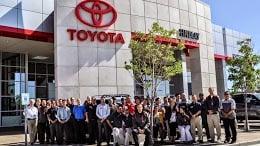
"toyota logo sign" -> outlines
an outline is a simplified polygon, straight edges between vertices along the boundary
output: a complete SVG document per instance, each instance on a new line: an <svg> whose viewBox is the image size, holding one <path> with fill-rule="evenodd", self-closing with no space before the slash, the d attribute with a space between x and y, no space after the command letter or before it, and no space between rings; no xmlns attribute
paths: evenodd
<svg viewBox="0 0 260 146"><path fill-rule="evenodd" d="M117 13L113 6L112 6L108 3L102 0L85 0L78 4L75 10L75 13L78 20L84 24L93 27L100 28L107 27L115 23L115 22L117 18Z"/></svg>
<svg viewBox="0 0 260 146"><path fill-rule="evenodd" d="M75 13L78 20L82 23L88 26L96 28L101 28L110 26L115 23L115 22L117 18L117 13L113 6L112 6L108 3L102 0L84 0L77 5L75 9ZM68 28L67 31L69 35L69 39L72 41L76 40L81 41L88 41L92 42L96 41L103 42L117 43L124 44L125 42L123 35L120 33L111 32L107 31L102 31L94 30L90 28L86 29L82 29L78 30L73 28Z"/></svg>

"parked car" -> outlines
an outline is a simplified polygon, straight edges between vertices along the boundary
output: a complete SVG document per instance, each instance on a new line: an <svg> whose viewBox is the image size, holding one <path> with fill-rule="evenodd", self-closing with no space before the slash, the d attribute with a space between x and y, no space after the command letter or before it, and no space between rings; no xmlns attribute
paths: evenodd
<svg viewBox="0 0 260 146"><path fill-rule="evenodd" d="M251 120L256 120L260 119L260 93L247 93L247 97L248 113L248 118ZM245 101L244 94L242 93L238 93L240 94L235 94L232 96L235 101L236 101L236 105L237 119L240 120L244 120L245 118Z"/></svg>
<svg viewBox="0 0 260 146"><path fill-rule="evenodd" d="M97 95L95 96L97 101L97 105L98 103L99 105L101 96L104 96L105 98L106 103L108 103L108 100L112 98L113 96L116 100L116 103L121 103L121 98L125 98L130 95L126 94L106 94L108 95Z"/></svg>

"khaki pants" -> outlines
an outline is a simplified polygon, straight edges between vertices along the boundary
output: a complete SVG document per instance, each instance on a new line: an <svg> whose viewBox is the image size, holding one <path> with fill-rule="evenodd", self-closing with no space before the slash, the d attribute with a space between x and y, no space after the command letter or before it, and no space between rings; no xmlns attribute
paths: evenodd
<svg viewBox="0 0 260 146"><path fill-rule="evenodd" d="M202 140L202 135L203 137L202 132L202 123L201 116L197 116L199 117L192 118L191 121L191 132L193 139L194 140L195 140L196 132L196 127L198 131L198 140Z"/></svg>
<svg viewBox="0 0 260 146"><path fill-rule="evenodd" d="M215 135L214 128L216 128L218 141L220 139L221 135L221 130L220 121L219 114L213 114L211 115L207 115L207 119L209 130L210 135L211 139L211 140L215 140Z"/></svg>
<svg viewBox="0 0 260 146"><path fill-rule="evenodd" d="M37 130L37 125L36 120L27 120L28 130L30 139L30 143L34 143L35 141Z"/></svg>

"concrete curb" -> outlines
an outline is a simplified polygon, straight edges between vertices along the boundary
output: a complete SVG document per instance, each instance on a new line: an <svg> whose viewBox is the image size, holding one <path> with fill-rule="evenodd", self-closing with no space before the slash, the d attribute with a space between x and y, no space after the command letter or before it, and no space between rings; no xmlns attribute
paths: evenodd
<svg viewBox="0 0 260 146"><path fill-rule="evenodd" d="M229 144L229 146L246 146L251 145L260 144L260 139L253 141L242 142L233 144Z"/></svg>

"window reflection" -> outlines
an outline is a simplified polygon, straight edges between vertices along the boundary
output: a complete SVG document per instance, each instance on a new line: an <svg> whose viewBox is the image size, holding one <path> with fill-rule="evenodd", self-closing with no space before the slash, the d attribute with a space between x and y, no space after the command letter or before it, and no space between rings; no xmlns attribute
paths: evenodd
<svg viewBox="0 0 260 146"><path fill-rule="evenodd" d="M20 54L14 53L3 52L2 55L2 65L9 66L20 66L20 61L21 63L20 58L21 60ZM24 64L23 62L22 64Z"/></svg>
<svg viewBox="0 0 260 146"><path fill-rule="evenodd" d="M30 95L30 97L35 98L53 98L55 94L54 70L54 66L53 64L43 63L33 62L29 62L28 65L29 74L28 75L28 91Z"/></svg>
<svg viewBox="0 0 260 146"><path fill-rule="evenodd" d="M25 70L24 68L16 67L2 67L2 80L8 80L21 81L25 81Z"/></svg>
<svg viewBox="0 0 260 146"><path fill-rule="evenodd" d="M46 64L42 63L37 63L36 66L36 73L39 74L46 74L47 72Z"/></svg>
<svg viewBox="0 0 260 146"><path fill-rule="evenodd" d="M19 102L16 100L20 100L13 97L2 97L1 102L2 106L1 110L4 111L10 111L19 110L20 108Z"/></svg>
<svg viewBox="0 0 260 146"><path fill-rule="evenodd" d="M39 86L46 86L47 82L47 76L45 75L37 75L36 78L36 85Z"/></svg>
<svg viewBox="0 0 260 146"><path fill-rule="evenodd" d="M47 88L45 87L36 87L36 97L39 98L48 98L47 95Z"/></svg>
<svg viewBox="0 0 260 146"><path fill-rule="evenodd" d="M33 62L29 62L28 65L28 73L35 73L35 63Z"/></svg>
<svg viewBox="0 0 260 146"><path fill-rule="evenodd" d="M28 91L30 98L36 98L36 87L34 86L31 87L30 85L28 88Z"/></svg>
<svg viewBox="0 0 260 146"><path fill-rule="evenodd" d="M54 74L54 65L52 64L48 64L48 74Z"/></svg>
<svg viewBox="0 0 260 146"><path fill-rule="evenodd" d="M21 93L25 92L25 82L2 82L1 85L1 95L4 96L20 96Z"/></svg>

